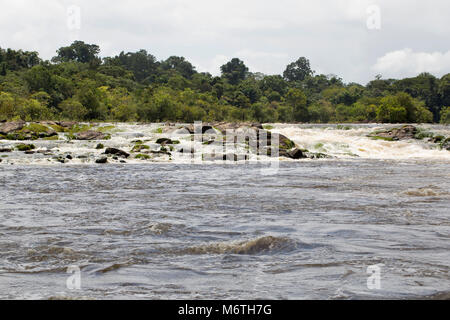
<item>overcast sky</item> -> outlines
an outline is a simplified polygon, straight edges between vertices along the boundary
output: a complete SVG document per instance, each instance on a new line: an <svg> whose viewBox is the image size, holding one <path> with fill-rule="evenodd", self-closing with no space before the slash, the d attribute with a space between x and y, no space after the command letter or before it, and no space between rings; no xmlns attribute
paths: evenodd
<svg viewBox="0 0 450 320"><path fill-rule="evenodd" d="M77 40L98 44L101 48L101 56L115 55L123 51L135 51L143 48L161 60L173 55L184 56L196 66L197 70L219 74L219 67L233 57L239 57L247 64L252 72L262 72L266 74L281 74L289 63L301 56L309 58L313 69L319 73L340 75L346 82L366 83L380 73L384 78L414 76L421 72L427 71L439 76L450 72L450 1L446 0L309 0L279 0L273 1L255 0L36 0L0 0L0 47L38 51L44 59L48 59L55 55L56 49ZM77 22L76 6L81 9L80 23Z"/></svg>

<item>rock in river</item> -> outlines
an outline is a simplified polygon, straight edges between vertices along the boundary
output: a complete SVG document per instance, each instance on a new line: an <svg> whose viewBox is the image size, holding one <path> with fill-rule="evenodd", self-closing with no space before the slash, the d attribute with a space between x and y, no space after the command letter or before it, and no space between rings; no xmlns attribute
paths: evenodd
<svg viewBox="0 0 450 320"><path fill-rule="evenodd" d="M0 134L4 134L4 135L20 130L24 127L26 123L23 121L18 121L14 122L7 122L0 125Z"/></svg>
<svg viewBox="0 0 450 320"><path fill-rule="evenodd" d="M98 164L104 164L108 162L108 161L106 157L104 157L97 159L95 162Z"/></svg>
<svg viewBox="0 0 450 320"><path fill-rule="evenodd" d="M416 127L412 125L404 125L404 126L397 128L393 128L389 130L374 133L370 135L369 136L369 137L376 138L383 138L387 140L393 140L393 141L409 139L414 139L417 132L418 131Z"/></svg>
<svg viewBox="0 0 450 320"><path fill-rule="evenodd" d="M130 154L122 150L115 148L108 148L105 150L105 154L110 154L119 156L127 158L131 155Z"/></svg>
<svg viewBox="0 0 450 320"><path fill-rule="evenodd" d="M104 133L96 131L90 130L82 132L75 134L76 141L77 140L101 140L105 138L106 136Z"/></svg>

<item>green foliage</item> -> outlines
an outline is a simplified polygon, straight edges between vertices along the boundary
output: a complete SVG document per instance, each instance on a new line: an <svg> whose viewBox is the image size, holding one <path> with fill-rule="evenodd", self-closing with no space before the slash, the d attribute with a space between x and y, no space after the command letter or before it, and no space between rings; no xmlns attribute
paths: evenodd
<svg viewBox="0 0 450 320"><path fill-rule="evenodd" d="M237 85L240 81L244 80L247 74L249 69L248 68L244 63L244 62L237 58L233 58L231 61L222 66L221 67L222 76L226 79L227 79L229 83L233 85Z"/></svg>
<svg viewBox="0 0 450 320"><path fill-rule="evenodd" d="M95 62L98 63L100 59L98 57L100 50L99 46L92 44L94 45L87 44L82 41L76 41L67 47L63 47L57 50L57 56L52 59L52 61L57 62L63 62L76 61L82 63L91 63Z"/></svg>
<svg viewBox="0 0 450 320"><path fill-rule="evenodd" d="M22 102L20 108L19 106L16 113L23 121L36 121L52 119L54 114L50 111L47 107L43 105L38 101L33 99L27 99Z"/></svg>
<svg viewBox="0 0 450 320"><path fill-rule="evenodd" d="M9 93L4 92L0 92L0 119L7 120L12 119L16 113L15 103L14 100L13 96Z"/></svg>
<svg viewBox="0 0 450 320"><path fill-rule="evenodd" d="M85 118L88 113L88 111L78 100L71 98L62 102L59 106L62 112L61 111L61 116L63 119L80 121L85 119Z"/></svg>
<svg viewBox="0 0 450 320"><path fill-rule="evenodd" d="M450 124L450 107L443 107L440 114L440 122L443 124Z"/></svg>
<svg viewBox="0 0 450 320"><path fill-rule="evenodd" d="M310 76L314 73L311 69L309 60L304 57L300 57L298 60L288 65L286 69L283 74L283 77L288 81L301 81L305 80L306 77Z"/></svg>
<svg viewBox="0 0 450 320"><path fill-rule="evenodd" d="M198 73L192 64L183 57L172 56L162 62L143 49L136 52L121 53L117 56L100 59L99 55L100 49L97 45L76 41L69 46L60 48L52 62L40 60L36 52L29 52L0 49L0 120L22 119L28 121L47 120L106 121L132 121L161 122L168 121L191 122L198 120L208 121L311 122L420 122L424 123L435 122L449 123L450 87L450 73L439 79L427 73L401 80L377 78L365 86L354 83L345 84L337 75L314 75L307 58L301 58L288 65L283 75L265 75L261 73L251 73L243 61L236 57L221 67L222 75L214 78L210 73Z"/></svg>

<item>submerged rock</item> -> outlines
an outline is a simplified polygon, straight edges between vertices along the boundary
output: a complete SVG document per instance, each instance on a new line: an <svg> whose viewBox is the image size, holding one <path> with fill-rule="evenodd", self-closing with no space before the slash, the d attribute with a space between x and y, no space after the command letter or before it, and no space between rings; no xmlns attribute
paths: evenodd
<svg viewBox="0 0 450 320"><path fill-rule="evenodd" d="M7 153L12 152L12 149L8 148L0 148L0 153Z"/></svg>

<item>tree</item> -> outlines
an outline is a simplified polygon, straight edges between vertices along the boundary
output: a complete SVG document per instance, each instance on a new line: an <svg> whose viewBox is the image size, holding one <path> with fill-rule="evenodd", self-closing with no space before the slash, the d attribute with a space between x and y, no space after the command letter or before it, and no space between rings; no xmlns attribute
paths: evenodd
<svg viewBox="0 0 450 320"><path fill-rule="evenodd" d="M14 99L12 95L12 94L4 92L0 92L0 120L8 120L13 118L15 114L15 106Z"/></svg>
<svg viewBox="0 0 450 320"><path fill-rule="evenodd" d="M99 64L101 60L98 56L100 49L98 45L92 44L87 44L82 41L74 41L70 46L66 47L62 47L57 50L57 56L53 57L51 61L60 63L63 62L74 61L82 63L97 63Z"/></svg>
<svg viewBox="0 0 450 320"><path fill-rule="evenodd" d="M82 82L75 98L87 109L87 113L85 117L88 120L105 120L107 116L107 110L104 104L101 103L102 99L102 92L96 87L95 83L90 80Z"/></svg>
<svg viewBox="0 0 450 320"><path fill-rule="evenodd" d="M309 120L309 117L307 107L307 100L306 96L303 92L302 90L295 88L290 88L286 96L286 101L289 105L293 107L294 111L294 117L296 121L305 122Z"/></svg>
<svg viewBox="0 0 450 320"><path fill-rule="evenodd" d="M28 85L29 89L33 92L41 91L50 92L53 90L52 80L52 76L48 68L42 65L39 65L32 68L27 72L25 73L24 77Z"/></svg>
<svg viewBox="0 0 450 320"><path fill-rule="evenodd" d="M60 104L60 107L62 111L62 115L63 119L80 121L84 120L87 114L88 114L88 110L78 101L75 99L67 99Z"/></svg>
<svg viewBox="0 0 450 320"><path fill-rule="evenodd" d="M145 82L151 83L155 81L157 77L158 69L159 64L154 56L150 54L145 50L142 49L134 53L130 52L126 53L126 54L122 51L119 55L112 58L105 58L104 61L105 65L111 67L116 66L120 66L128 70L132 71L135 78L138 82Z"/></svg>
<svg viewBox="0 0 450 320"><path fill-rule="evenodd" d="M221 66L222 77L228 80L229 83L233 85L237 85L238 83L246 78L247 73L249 69L248 68L244 63L244 62L237 58L233 58L233 59L224 65Z"/></svg>
<svg viewBox="0 0 450 320"><path fill-rule="evenodd" d="M178 73L182 76L187 79L191 79L192 76L196 73L195 68L194 66L183 57L173 56L171 56L166 60L161 63L161 68L165 71L174 71Z"/></svg>
<svg viewBox="0 0 450 320"><path fill-rule="evenodd" d="M325 100L321 100L313 104L308 107L308 112L310 119L310 121L318 123L326 123L332 120L334 111L332 107L331 103Z"/></svg>
<svg viewBox="0 0 450 320"><path fill-rule="evenodd" d="M438 89L438 93L440 96L441 101L443 106L447 106L450 105L450 73L445 75L440 79Z"/></svg>
<svg viewBox="0 0 450 320"><path fill-rule="evenodd" d="M37 65L41 63L41 59L39 57L37 52L31 52L19 50L18 51L10 49L4 50L0 48L0 64L4 65L5 71L8 70L17 71L23 69L27 69ZM3 71L3 65L2 67L2 73Z"/></svg>
<svg viewBox="0 0 450 320"><path fill-rule="evenodd" d="M6 66L6 62L2 62L0 65L0 76L6 76L7 72Z"/></svg>
<svg viewBox="0 0 450 320"><path fill-rule="evenodd" d="M440 114L440 123L445 124L450 124L450 107L443 107Z"/></svg>
<svg viewBox="0 0 450 320"><path fill-rule="evenodd" d="M269 75L271 76L266 76L259 82L260 88L265 94L267 96L272 92L277 92L280 96L284 96L286 92L287 86L287 84L283 78L279 75Z"/></svg>
<svg viewBox="0 0 450 320"><path fill-rule="evenodd" d="M283 74L283 77L288 81L301 81L305 80L306 77L311 76L315 73L311 69L309 60L304 57L300 57L298 60L288 65L286 69Z"/></svg>
<svg viewBox="0 0 450 320"><path fill-rule="evenodd" d="M32 99L27 99L22 102L20 107L19 107L17 112L21 119L25 121L32 121L47 120L52 118L53 116L49 109L45 106L42 105L39 101Z"/></svg>
<svg viewBox="0 0 450 320"><path fill-rule="evenodd" d="M240 91L250 100L250 103L254 103L258 101L260 98L262 94L257 82L254 79L250 78L243 81L239 84L238 89Z"/></svg>
<svg viewBox="0 0 450 320"><path fill-rule="evenodd" d="M381 104L377 111L377 121L384 123L402 123L407 122L407 116L408 112L401 104L399 100L396 96L387 96L381 99Z"/></svg>

